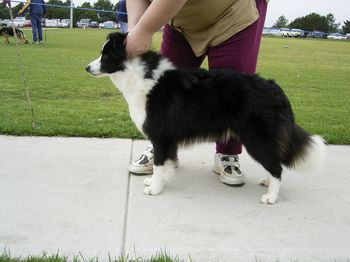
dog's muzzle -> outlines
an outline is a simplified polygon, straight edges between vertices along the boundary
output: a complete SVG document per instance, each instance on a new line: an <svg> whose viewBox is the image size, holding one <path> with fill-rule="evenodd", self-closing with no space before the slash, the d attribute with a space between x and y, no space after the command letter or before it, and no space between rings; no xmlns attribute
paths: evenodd
<svg viewBox="0 0 350 262"><path fill-rule="evenodd" d="M87 66L86 66L85 70L89 73L91 74L91 66L89 65Z"/></svg>
<svg viewBox="0 0 350 262"><path fill-rule="evenodd" d="M101 71L101 62L100 57L94 61L88 64L85 68L85 70L89 73L94 76L101 77L99 76L103 76L107 75L105 73Z"/></svg>

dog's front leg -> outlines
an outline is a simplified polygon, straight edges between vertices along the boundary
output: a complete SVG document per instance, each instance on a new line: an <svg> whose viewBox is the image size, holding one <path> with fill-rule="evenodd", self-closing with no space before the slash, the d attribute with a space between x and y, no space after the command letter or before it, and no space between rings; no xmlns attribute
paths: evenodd
<svg viewBox="0 0 350 262"><path fill-rule="evenodd" d="M154 162L153 173L152 177L144 180L144 183L146 186L143 192L148 195L157 195L161 193L163 189L164 184L166 181L170 181L173 176L175 172L175 159L177 159L177 147L167 141L160 141L164 143L157 144L159 143L153 143L154 151Z"/></svg>
<svg viewBox="0 0 350 262"><path fill-rule="evenodd" d="M154 166L153 173L152 177L144 180L144 183L146 186L143 192L147 195L157 195L161 193L163 189L164 183L164 182L168 180L167 177L171 176L174 172L175 171L174 164L172 163L168 163L172 160L168 160L161 166Z"/></svg>

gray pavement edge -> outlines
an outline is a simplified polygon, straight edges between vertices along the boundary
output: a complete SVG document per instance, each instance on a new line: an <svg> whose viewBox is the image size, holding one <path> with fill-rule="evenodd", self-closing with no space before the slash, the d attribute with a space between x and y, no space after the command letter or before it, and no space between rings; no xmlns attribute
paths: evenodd
<svg viewBox="0 0 350 262"><path fill-rule="evenodd" d="M267 172L244 152L241 156L241 165L247 177L246 186L234 188L223 185L211 171L214 148L212 144L203 144L179 152L180 163L175 180L165 186L163 194L153 197L142 194L144 177L130 176L127 169L130 162L138 157L148 144L148 141L134 141L127 139L64 138L0 136L0 249L10 249L12 256L40 255L44 251L50 254L58 252L63 255L82 254L87 258L97 257L101 260L108 260L108 256L117 257L121 254L149 258L163 249L188 261L225 261L349 261L350 257L350 146L327 146L328 154L324 170L321 174L303 175L288 171L284 173L279 202L275 206L260 205L259 198L267 190L257 184Z"/></svg>

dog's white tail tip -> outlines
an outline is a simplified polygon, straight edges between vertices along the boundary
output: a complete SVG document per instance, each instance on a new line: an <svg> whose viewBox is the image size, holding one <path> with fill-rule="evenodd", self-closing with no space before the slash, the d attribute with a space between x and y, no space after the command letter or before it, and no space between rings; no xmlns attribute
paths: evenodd
<svg viewBox="0 0 350 262"><path fill-rule="evenodd" d="M317 135L313 135L312 137L311 135L311 140L305 151L304 155L295 165L295 169L300 172L305 173L316 173L321 171L323 167L326 155L326 148L325 141L321 136Z"/></svg>

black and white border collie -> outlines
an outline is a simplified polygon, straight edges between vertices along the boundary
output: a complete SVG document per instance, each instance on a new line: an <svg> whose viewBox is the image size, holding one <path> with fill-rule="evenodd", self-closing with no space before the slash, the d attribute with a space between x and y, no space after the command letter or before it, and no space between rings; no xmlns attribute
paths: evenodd
<svg viewBox="0 0 350 262"><path fill-rule="evenodd" d="M150 51L132 59L128 59L125 48L126 35L119 33L110 33L102 49L101 56L86 67L87 71L94 76L109 76L115 85L123 95L128 105L131 117L136 126L151 142L154 148L154 172L152 177L145 180L144 194L157 195L162 191L164 183L174 174L177 155L178 146L192 144L196 142L224 140L231 136L238 137L245 147L248 153L269 172L268 178L262 180L261 184L268 186L268 192L261 197L261 203L274 204L277 200L281 182L282 165L291 168L306 168L313 169L318 167L322 164L325 153L325 144L321 137L310 134L296 124L294 118L290 103L282 89L273 80L265 80L258 76L245 74L222 69L213 69L208 71L203 69L178 69L166 58L154 52Z"/></svg>

